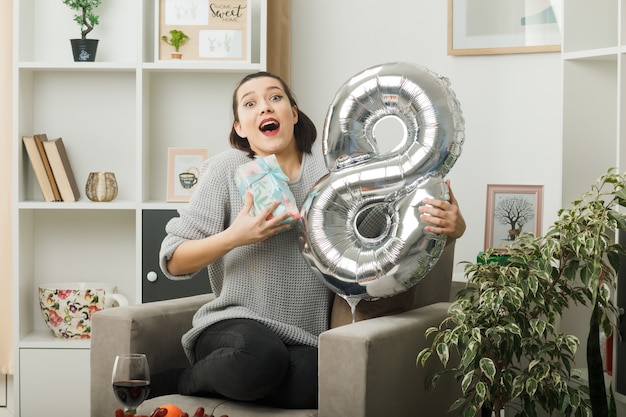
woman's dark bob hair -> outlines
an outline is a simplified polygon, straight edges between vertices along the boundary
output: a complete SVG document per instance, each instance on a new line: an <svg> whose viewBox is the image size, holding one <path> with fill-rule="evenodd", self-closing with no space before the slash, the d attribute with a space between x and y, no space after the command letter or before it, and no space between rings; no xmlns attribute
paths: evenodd
<svg viewBox="0 0 626 417"><path fill-rule="evenodd" d="M239 82L233 93L232 106L234 120L239 122L237 107L238 107L237 94L241 86L250 80L261 77L269 77L279 81L288 98L291 105L297 107L298 117L298 121L294 126L294 132L297 148L300 152L311 154L312 146L317 137L317 130L311 119L303 112L298 107L293 93L283 80L278 76L268 72L262 71L247 75ZM239 136L236 132L233 125L230 135L230 143L232 147L248 153L252 159L255 155L254 151L251 148L248 140Z"/></svg>

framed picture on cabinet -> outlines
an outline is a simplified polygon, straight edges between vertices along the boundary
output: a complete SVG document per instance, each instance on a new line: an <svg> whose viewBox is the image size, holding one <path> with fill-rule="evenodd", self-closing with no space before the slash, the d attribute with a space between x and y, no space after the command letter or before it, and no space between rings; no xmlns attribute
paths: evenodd
<svg viewBox="0 0 626 417"><path fill-rule="evenodd" d="M201 167L203 163L208 157L208 149L182 148L168 148L168 167L167 202L187 202L195 190L195 187L199 179Z"/></svg>
<svg viewBox="0 0 626 417"><path fill-rule="evenodd" d="M536 236L540 236L542 225L543 185L509 185L487 184L487 191L486 222L484 249L493 248L504 251L524 232L531 232Z"/></svg>
<svg viewBox="0 0 626 417"><path fill-rule="evenodd" d="M156 15L155 54L155 60L160 61L178 59L194 61L209 60L233 60L250 62L251 50L251 19L250 0L155 0ZM169 41L172 37L172 30L183 32L189 38L178 48L182 56L174 58L175 47L163 39L164 36Z"/></svg>
<svg viewBox="0 0 626 417"><path fill-rule="evenodd" d="M448 0L448 55L481 55L549 52L557 52L561 50L561 40L560 21L562 0Z"/></svg>

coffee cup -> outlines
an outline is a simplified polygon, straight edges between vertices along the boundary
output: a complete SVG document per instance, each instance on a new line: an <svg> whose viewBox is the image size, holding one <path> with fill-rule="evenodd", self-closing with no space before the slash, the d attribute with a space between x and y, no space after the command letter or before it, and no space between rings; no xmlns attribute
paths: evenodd
<svg viewBox="0 0 626 417"><path fill-rule="evenodd" d="M179 179L181 184L183 188L188 189L192 188L197 182L198 180L197 176L194 173L190 172L184 172L179 174Z"/></svg>

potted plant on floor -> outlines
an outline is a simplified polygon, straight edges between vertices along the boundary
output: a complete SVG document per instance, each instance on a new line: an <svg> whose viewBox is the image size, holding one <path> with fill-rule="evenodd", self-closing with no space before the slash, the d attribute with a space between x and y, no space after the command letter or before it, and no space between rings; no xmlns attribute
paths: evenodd
<svg viewBox="0 0 626 417"><path fill-rule="evenodd" d="M626 206L626 175L609 170L580 199L573 202L572 208L560 210L556 221L542 238L526 232L511 246L505 259L496 262L497 254L493 249L488 250L474 263L467 262L464 270L469 285L458 293L447 318L439 327L429 329L426 334L434 338L431 346L419 352L417 362L422 365L432 356L436 356L447 368L434 375L431 382L434 386L442 373L453 372L460 383L463 395L451 406L464 417L473 416L488 408L497 417L505 407L515 411L515 416L534 417L540 408L550 413L557 411L564 416L583 416L606 417L609 410L598 338L600 329L609 334L618 317L613 295L620 258L626 252L611 236L612 231L626 228L626 215L615 210L615 206ZM589 387L573 367L574 356L580 341L576 337L559 331L559 319L572 303L589 306L592 310L587 355Z"/></svg>
<svg viewBox="0 0 626 417"><path fill-rule="evenodd" d="M99 16L94 13L94 9L101 5L101 0L63 0L63 3L78 13L74 15L74 21L80 26L81 38L70 39L74 58L74 61L87 62L91 62L95 61L98 43L98 39L87 39L87 35L93 30L95 26L99 24Z"/></svg>
<svg viewBox="0 0 626 417"><path fill-rule="evenodd" d="M180 30L173 29L169 31L170 35L169 39L165 34L161 39L165 42L171 45L176 49L171 54L172 59L182 59L182 54L178 49L190 39L184 32Z"/></svg>

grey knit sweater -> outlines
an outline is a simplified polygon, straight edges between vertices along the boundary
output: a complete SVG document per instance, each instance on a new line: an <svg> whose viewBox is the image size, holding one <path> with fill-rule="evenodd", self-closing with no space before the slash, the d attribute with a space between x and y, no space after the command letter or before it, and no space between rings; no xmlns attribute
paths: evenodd
<svg viewBox="0 0 626 417"><path fill-rule="evenodd" d="M192 321L193 328L182 336L182 345L191 363L195 363L193 348L197 336L208 326L225 319L240 318L254 319L268 326L287 344L301 344L317 346L319 333L327 329L332 293L314 275L301 254L298 239L298 231L293 228L262 242L237 248L207 267L212 289L218 298L199 308ZM160 266L168 278L175 280L187 279L194 275L174 276L167 271L166 262L172 255L177 246L186 240L197 239L216 234L229 226L243 207L243 199L239 194L234 179L236 169L241 165L251 161L244 152L232 149L211 157L203 166L201 178L193 195L185 208L179 210L181 216L172 219L166 226L167 235L162 244L160 254ZM288 184L300 208L310 189L328 171L320 154L304 154L300 177Z"/></svg>

